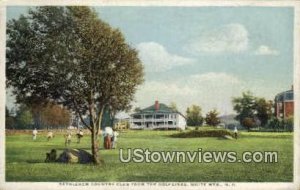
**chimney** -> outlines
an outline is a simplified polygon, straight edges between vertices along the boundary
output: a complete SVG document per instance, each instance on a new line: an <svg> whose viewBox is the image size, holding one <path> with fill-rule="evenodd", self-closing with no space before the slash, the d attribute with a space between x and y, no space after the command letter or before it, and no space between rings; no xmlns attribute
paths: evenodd
<svg viewBox="0 0 300 190"><path fill-rule="evenodd" d="M155 104L155 111L159 110L159 103L156 99Z"/></svg>

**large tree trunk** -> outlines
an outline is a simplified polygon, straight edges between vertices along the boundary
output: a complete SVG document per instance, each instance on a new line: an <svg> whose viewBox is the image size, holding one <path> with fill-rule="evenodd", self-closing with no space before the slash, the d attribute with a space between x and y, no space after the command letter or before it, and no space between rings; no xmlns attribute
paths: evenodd
<svg viewBox="0 0 300 190"><path fill-rule="evenodd" d="M96 132L96 127L94 126L92 126L91 137L91 146L92 144L91 148L92 150L93 160L94 164L100 164L100 161L98 153L98 136Z"/></svg>
<svg viewBox="0 0 300 190"><path fill-rule="evenodd" d="M100 159L98 153L99 148L98 135L98 126L94 119L96 114L95 115L95 110L92 108L95 106L91 106L90 112L91 114L90 120L92 131L92 137L91 139L92 143L91 141L92 147L92 152L94 164L100 164Z"/></svg>
<svg viewBox="0 0 300 190"><path fill-rule="evenodd" d="M90 103L89 108L89 117L90 123L88 124L85 122L76 105L76 102L74 101L75 106L77 110L76 110L79 117L81 121L91 132L91 148L93 160L94 164L100 164L100 158L98 153L99 147L98 137L99 127L99 122L100 124L102 120L103 108L103 107L101 108L97 119L95 107L93 102ZM90 99L91 101L93 96L91 92L91 97Z"/></svg>

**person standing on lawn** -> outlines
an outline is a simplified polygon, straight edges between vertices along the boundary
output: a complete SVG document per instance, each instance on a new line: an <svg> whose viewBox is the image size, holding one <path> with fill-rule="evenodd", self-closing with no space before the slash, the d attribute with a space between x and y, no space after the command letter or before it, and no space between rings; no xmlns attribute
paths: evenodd
<svg viewBox="0 0 300 190"><path fill-rule="evenodd" d="M54 135L52 131L49 131L47 134L47 138L48 142L49 140L54 138Z"/></svg>
<svg viewBox="0 0 300 190"><path fill-rule="evenodd" d="M68 133L64 135L65 139L65 146L69 146L71 143L72 136L70 130Z"/></svg>
<svg viewBox="0 0 300 190"><path fill-rule="evenodd" d="M119 135L117 131L113 131L112 144L112 148L115 149L117 145L116 146L117 140L117 136Z"/></svg>
<svg viewBox="0 0 300 190"><path fill-rule="evenodd" d="M110 149L112 148L112 144L111 143L113 142L111 142L113 134L113 131L111 127L105 127L104 132L104 148L106 149Z"/></svg>
<svg viewBox="0 0 300 190"><path fill-rule="evenodd" d="M234 133L235 139L237 139L238 133L237 127L235 125L234 129Z"/></svg>
<svg viewBox="0 0 300 190"><path fill-rule="evenodd" d="M33 130L32 136L33 134L33 140L35 141L37 137L37 134L38 132L36 128Z"/></svg>
<svg viewBox="0 0 300 190"><path fill-rule="evenodd" d="M77 135L77 143L79 144L81 139L83 136L83 131L81 129L77 132L76 137Z"/></svg>

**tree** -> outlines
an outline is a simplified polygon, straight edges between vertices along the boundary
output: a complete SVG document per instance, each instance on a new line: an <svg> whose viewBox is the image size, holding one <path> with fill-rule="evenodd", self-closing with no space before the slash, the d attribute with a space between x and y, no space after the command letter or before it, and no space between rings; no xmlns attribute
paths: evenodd
<svg viewBox="0 0 300 190"><path fill-rule="evenodd" d="M234 110L238 113L236 117L235 117L242 125L243 120L247 117L248 118L254 118L255 114L255 98L251 92L247 91L242 93L242 97L237 97L233 98Z"/></svg>
<svg viewBox="0 0 300 190"><path fill-rule="evenodd" d="M220 114L216 111L218 110L215 110L215 109L211 111L206 114L205 121L207 125L214 126L218 126L216 125L220 124L220 120L218 116Z"/></svg>
<svg viewBox="0 0 300 190"><path fill-rule="evenodd" d="M65 107L64 107L53 102L48 101L45 101L41 104L35 103L31 103L29 99L29 102L23 102L29 107L33 117L34 126L39 129L43 128L47 128L47 130L51 127L59 128L60 127L67 127L70 123L71 113L72 112Z"/></svg>
<svg viewBox="0 0 300 190"><path fill-rule="evenodd" d="M18 111L17 110L16 121L16 127L20 129L27 129L32 128L33 120L33 118L29 108L26 105L22 104L21 104Z"/></svg>
<svg viewBox="0 0 300 190"><path fill-rule="evenodd" d="M28 103L24 102L22 103L26 103L27 106L30 106L32 115L33 117L34 128L39 129L41 129L43 127L42 124L42 111L44 107L44 105L42 104L32 103L26 102Z"/></svg>
<svg viewBox="0 0 300 190"><path fill-rule="evenodd" d="M7 107L5 107L5 128L8 129L14 129L15 125L15 119L10 113Z"/></svg>
<svg viewBox="0 0 300 190"><path fill-rule="evenodd" d="M99 19L96 12L85 6L75 7L49 7L45 6L30 10L27 16L22 16L18 19L9 21L7 25L7 45L6 54L7 60L6 64L7 82L7 86L13 86L18 102L41 103L51 101L60 104L77 113L85 127L91 131L91 146L94 164L99 164L98 145L98 134L102 119L103 111L106 107L114 112L119 111L128 110L137 88L143 81L143 68L135 49L126 44L125 40L121 32L117 29L113 29L106 23ZM84 115L89 119L89 124L84 121Z"/></svg>
<svg viewBox="0 0 300 190"><path fill-rule="evenodd" d="M134 110L135 113L137 113L141 111L141 108L140 107L136 107Z"/></svg>
<svg viewBox="0 0 300 190"><path fill-rule="evenodd" d="M187 124L189 126L201 126L203 122L203 118L201 114L201 107L196 105L192 105L191 107L188 107L186 112Z"/></svg>
<svg viewBox="0 0 300 190"><path fill-rule="evenodd" d="M53 103L49 103L44 107L42 108L41 113L41 121L44 127L45 125L48 131L49 127L52 127L58 128L61 127L65 127L69 126L70 122L71 115L70 111L63 107L59 105Z"/></svg>
<svg viewBox="0 0 300 190"><path fill-rule="evenodd" d="M104 128L109 126L112 127L114 126L115 114L113 111L107 108L105 110L104 108L102 119L101 125L101 129L106 129Z"/></svg>
<svg viewBox="0 0 300 190"><path fill-rule="evenodd" d="M263 98L256 98L254 108L255 106L256 114L257 117L260 121L262 126L265 126L271 118L273 114L273 103L272 101L268 101Z"/></svg>
<svg viewBox="0 0 300 190"><path fill-rule="evenodd" d="M294 118L295 117L291 116L285 119L284 120L285 130L288 131L292 132L294 129Z"/></svg>
<svg viewBox="0 0 300 190"><path fill-rule="evenodd" d="M259 97L255 97L250 91L242 93L242 97L237 97L233 98L233 100L234 110L238 113L236 117L237 120L242 124L244 119L246 118L250 118L256 122L254 123L258 123L263 126L267 125L268 122L271 118L273 114L273 103L272 101L268 101L264 98Z"/></svg>
<svg viewBox="0 0 300 190"><path fill-rule="evenodd" d="M251 127L252 128L255 127L255 122L253 118L245 117L242 121L242 123L241 124L248 129L249 132Z"/></svg>
<svg viewBox="0 0 300 190"><path fill-rule="evenodd" d="M177 112L178 110L177 106L175 102L171 102L169 106L172 110Z"/></svg>
<svg viewBox="0 0 300 190"><path fill-rule="evenodd" d="M278 131L281 127L281 125L282 121L276 117L272 117L268 122L268 126L274 130L272 131L276 131L277 130Z"/></svg>

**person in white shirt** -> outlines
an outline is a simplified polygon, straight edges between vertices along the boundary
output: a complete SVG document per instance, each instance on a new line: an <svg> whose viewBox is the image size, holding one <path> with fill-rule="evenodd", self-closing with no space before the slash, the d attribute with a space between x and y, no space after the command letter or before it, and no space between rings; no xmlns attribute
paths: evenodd
<svg viewBox="0 0 300 190"><path fill-rule="evenodd" d="M238 133L237 127L235 125L234 132L235 139L237 139Z"/></svg>
<svg viewBox="0 0 300 190"><path fill-rule="evenodd" d="M113 132L112 143L112 148L115 149L117 145L116 146L117 140L118 135L119 135L117 131L115 131Z"/></svg>
<svg viewBox="0 0 300 190"><path fill-rule="evenodd" d="M33 134L33 140L35 141L37 137L37 134L38 132L36 128L33 130L32 136Z"/></svg>
<svg viewBox="0 0 300 190"><path fill-rule="evenodd" d="M83 131L81 129L77 132L76 136L77 134L77 143L80 143L80 141L83 136Z"/></svg>
<svg viewBox="0 0 300 190"><path fill-rule="evenodd" d="M65 136L65 146L66 146L70 145L72 136L71 133L72 132L68 132Z"/></svg>
<svg viewBox="0 0 300 190"><path fill-rule="evenodd" d="M54 138L54 135L52 131L49 131L47 134L47 139L48 141L53 138Z"/></svg>

